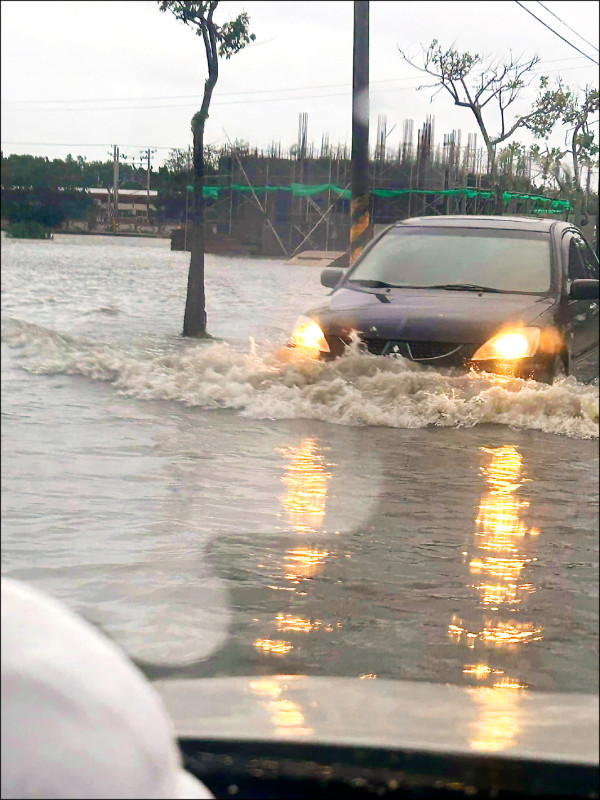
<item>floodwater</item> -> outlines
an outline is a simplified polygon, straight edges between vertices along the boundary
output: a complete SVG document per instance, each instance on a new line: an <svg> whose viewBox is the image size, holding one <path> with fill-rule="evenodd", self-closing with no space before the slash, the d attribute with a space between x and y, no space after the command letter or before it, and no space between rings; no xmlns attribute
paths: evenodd
<svg viewBox="0 0 600 800"><path fill-rule="evenodd" d="M170 253L168 240L57 235L53 241L2 240L2 572L56 594L118 641L151 677L192 677L278 673L396 679L553 692L598 692L598 388L567 380L554 386L441 373L357 352L328 364L293 358L281 349L298 315L325 297L318 269L265 260L207 256L208 325L215 341L185 341L180 336L188 263L187 253Z"/></svg>

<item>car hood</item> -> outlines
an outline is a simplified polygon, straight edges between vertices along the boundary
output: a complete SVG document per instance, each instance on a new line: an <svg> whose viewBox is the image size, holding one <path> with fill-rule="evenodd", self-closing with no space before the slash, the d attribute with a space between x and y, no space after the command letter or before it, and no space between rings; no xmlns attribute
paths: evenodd
<svg viewBox="0 0 600 800"><path fill-rule="evenodd" d="M498 690L490 688L471 688L406 681L316 677L296 675L263 675L242 677L160 681L153 683L163 700L180 738L228 741L291 742L393 749L407 752L452 753L475 757L527 758L545 762L598 765L598 697L593 695L519 692L508 707L498 703ZM495 720L500 711L508 733L495 733Z"/></svg>
<svg viewBox="0 0 600 800"><path fill-rule="evenodd" d="M437 289L393 289L388 292L358 291L341 287L331 295L327 304L308 313L319 322L325 333L344 336L355 330L379 339L395 339L409 341L438 341L462 343L481 343L508 326L529 325L554 305L554 298L517 294L483 293Z"/></svg>

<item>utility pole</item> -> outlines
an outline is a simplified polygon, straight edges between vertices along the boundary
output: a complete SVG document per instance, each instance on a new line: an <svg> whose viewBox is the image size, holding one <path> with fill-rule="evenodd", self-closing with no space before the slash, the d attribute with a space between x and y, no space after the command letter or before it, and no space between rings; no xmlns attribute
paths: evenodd
<svg viewBox="0 0 600 800"><path fill-rule="evenodd" d="M146 183L147 197L147 219L149 223L150 194L150 184L151 162L151 155L157 151L149 149L142 151L141 156L147 159L147 179Z"/></svg>
<svg viewBox="0 0 600 800"><path fill-rule="evenodd" d="M352 130L352 161L350 255L350 264L354 263L369 240L370 236L369 219L368 169L369 161L368 139L369 131L369 0L354 0L353 61Z"/></svg>
<svg viewBox="0 0 600 800"><path fill-rule="evenodd" d="M149 223L150 192L150 150L148 147L147 154L147 218Z"/></svg>
<svg viewBox="0 0 600 800"><path fill-rule="evenodd" d="M119 224L118 217L118 194L119 172L119 147L114 144L113 161L113 204L112 227L112 232L117 232Z"/></svg>
<svg viewBox="0 0 600 800"><path fill-rule="evenodd" d="M188 157L186 178L185 209L185 217L184 240L184 251L187 251L188 218L189 198L189 192L193 190L193 185L190 185L186 182L191 179L190 175L191 171L190 152L188 147ZM231 219L230 223L229 227L231 227Z"/></svg>

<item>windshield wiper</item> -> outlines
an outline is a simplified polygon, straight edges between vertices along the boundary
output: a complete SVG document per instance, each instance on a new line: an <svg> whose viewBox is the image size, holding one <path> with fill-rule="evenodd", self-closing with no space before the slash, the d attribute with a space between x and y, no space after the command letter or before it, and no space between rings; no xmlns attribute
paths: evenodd
<svg viewBox="0 0 600 800"><path fill-rule="evenodd" d="M472 283L458 283L419 285L405 285L391 284L383 281L372 279L350 278L346 281L346 285L350 285L350 289L356 287L378 289L389 289L393 288L402 289L442 289L454 291L466 291L496 293L513 293L508 290L504 290Z"/></svg>
<svg viewBox="0 0 600 800"><path fill-rule="evenodd" d="M372 288L376 290L382 288L388 289L393 287L391 285L381 281L366 279L350 279L346 284L354 284L348 288L359 291ZM377 291L372 293L381 303L390 303L390 300L388 296Z"/></svg>
<svg viewBox="0 0 600 800"><path fill-rule="evenodd" d="M504 293L508 293L504 290L491 287L468 283L453 283L451 284L443 284L431 285L422 288L435 288L458 291L474 291L481 292Z"/></svg>
<svg viewBox="0 0 600 800"><path fill-rule="evenodd" d="M367 288L398 288L397 286L383 281L372 279L353 278L349 278L345 283L353 284Z"/></svg>

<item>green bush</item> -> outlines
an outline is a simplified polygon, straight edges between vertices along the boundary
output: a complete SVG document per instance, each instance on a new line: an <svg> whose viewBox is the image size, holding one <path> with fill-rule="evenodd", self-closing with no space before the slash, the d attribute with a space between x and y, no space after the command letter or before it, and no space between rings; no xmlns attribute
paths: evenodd
<svg viewBox="0 0 600 800"><path fill-rule="evenodd" d="M29 221L11 222L7 225L6 231L8 237L13 238L40 239L52 239L51 229L33 220L27 220Z"/></svg>

